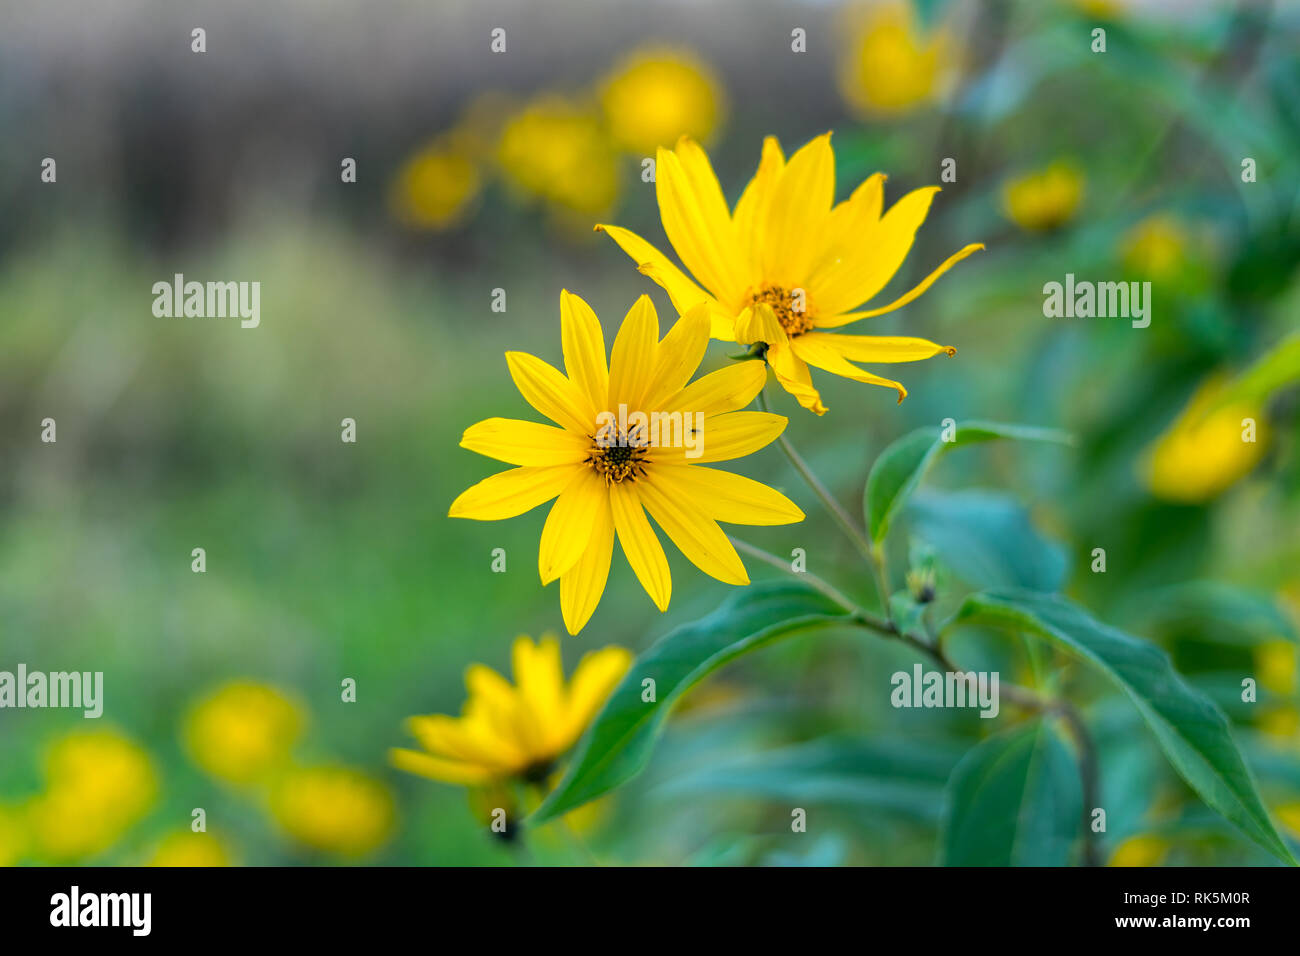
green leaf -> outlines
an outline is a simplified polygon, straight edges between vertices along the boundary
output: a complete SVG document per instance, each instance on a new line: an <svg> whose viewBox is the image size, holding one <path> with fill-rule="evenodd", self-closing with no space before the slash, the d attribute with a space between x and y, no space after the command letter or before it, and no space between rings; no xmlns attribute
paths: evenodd
<svg viewBox="0 0 1300 956"><path fill-rule="evenodd" d="M1270 595L1251 591L1220 581L1202 580L1172 586L1150 593L1140 618L1161 633L1172 632L1193 633L1222 644L1254 645L1268 641L1281 639L1296 643L1300 639L1292 622Z"/></svg>
<svg viewBox="0 0 1300 956"><path fill-rule="evenodd" d="M891 813L931 823L938 820L942 799L942 791L961 753L950 745L832 737L717 762L683 774L656 789L656 795L667 798L697 797L701 794L723 794L801 805L845 806Z"/></svg>
<svg viewBox="0 0 1300 956"><path fill-rule="evenodd" d="M907 511L914 533L933 547L946 566L965 582L977 588L1024 587L1040 591L1058 591L1065 580L1068 563L1065 551L1060 545L1043 537L1033 525L1027 509L1012 496L997 492L967 490L953 493L922 492L910 502Z"/></svg>
<svg viewBox="0 0 1300 956"><path fill-rule="evenodd" d="M1216 400L1210 411L1235 403L1259 404L1265 401L1278 390L1300 382L1300 332L1284 339L1232 382Z"/></svg>
<svg viewBox="0 0 1300 956"><path fill-rule="evenodd" d="M887 533L892 518L917 486L930 465L943 453L957 447L998 439L1045 441L1069 444L1073 441L1067 434L1056 430L1029 426L973 421L957 426L952 441L943 442L939 429L931 427L919 429L904 436L884 449L873 465L866 484L863 507L868 533L873 543L880 543Z"/></svg>
<svg viewBox="0 0 1300 956"><path fill-rule="evenodd" d="M815 627L849 623L851 616L827 598L797 583L772 583L748 586L706 617L675 629L639 656L586 733L563 778L529 819L531 825L545 822L594 799L631 779L645 767L668 711L682 693L727 662L778 639ZM643 681L653 679L656 701L643 702Z"/></svg>
<svg viewBox="0 0 1300 956"><path fill-rule="evenodd" d="M947 787L941 842L942 864L948 866L1065 866L1069 861L1071 846L1081 831L1082 799L1078 771L1068 749L1045 721L1036 719L1028 725L986 739L972 749L956 767Z"/></svg>
<svg viewBox="0 0 1300 956"><path fill-rule="evenodd" d="M1129 695L1177 772L1204 801L1256 843L1287 863L1296 862L1270 821L1249 770L1231 735L1227 718L1207 696L1190 686L1173 668L1168 655L1154 645L1096 621L1085 610L1059 596L1009 589L968 596L953 621L994 624L1042 636L1095 665Z"/></svg>

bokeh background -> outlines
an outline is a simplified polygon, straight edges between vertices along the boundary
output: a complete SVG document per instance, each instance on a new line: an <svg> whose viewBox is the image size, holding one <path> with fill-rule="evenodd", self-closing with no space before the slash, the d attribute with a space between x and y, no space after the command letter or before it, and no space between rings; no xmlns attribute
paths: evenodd
<svg viewBox="0 0 1300 956"><path fill-rule="evenodd" d="M3 2L0 35L0 669L104 671L106 708L99 722L62 710L0 712L0 863L514 863L526 858L489 834L465 791L398 773L386 762L409 714L459 711L471 661L505 669L514 635L561 631L557 589L539 586L535 554L544 511L498 525L448 520L447 504L494 465L456 446L462 429L486 416L533 417L509 382L502 353L517 348L559 361L558 292L566 287L588 298L610 333L639 293L671 305L591 223L610 220L663 243L644 158L685 131L705 141L730 201L753 173L763 135L777 134L788 151L833 128L840 198L874 170L889 173L886 202L939 179L945 157L957 163L887 301L968 241L989 247L870 331L918 335L958 347L958 356L899 368L910 398L818 375L830 413L818 420L776 392L791 437L846 504L856 502L874 454L916 425L973 417L1064 427L1080 437L1074 450L997 447L952 455L910 522L935 529L941 597L1005 578L1005 555L945 512L983 491L986 517L1036 561L1066 561L1070 592L1103 619L1158 641L1229 713L1268 803L1293 838L1300 834L1300 737L1294 640L1300 597L1300 492L1296 391L1258 396L1259 443L1242 445L1234 419L1179 437L1183 409L1260 358L1297 327L1300 248L1300 5L1290 2L967 0L846 4L762 0L581 2L152 3ZM824 634L772 647L723 672L683 701L647 774L573 822L602 860L641 863L930 863L944 783L956 758L990 728L973 714L890 709L888 674L913 663L905 648ZM1106 858L1117 863L1267 863L1188 792L1120 701L1078 672L1003 639L957 654L1025 681L1057 672L1087 704L1101 748ZM677 588L670 611L656 612L620 557L592 623L564 644L566 663L606 643L641 649L675 625L707 613L731 590L671 556ZM811 516L804 525L749 530L747 539L780 555L804 547L810 568L867 603L873 586L778 452L768 448L739 469L788 492ZM1148 279L1155 285L1152 324L1043 317L1042 286L1071 272L1093 280ZM261 328L244 331L235 320L155 318L151 286L180 271L189 279L261 282ZM814 759L825 737L863 741L878 758L856 767ZM584 859L570 840L542 830L528 852L547 863ZM817 807L816 833L790 833L789 805ZM1241 676L1260 679L1259 703L1240 702ZM340 442L340 421L357 420L357 444ZM192 809L206 810L208 834L191 833ZM507 573L490 572L492 549L506 549ZM1093 548L1107 549L1107 573L1091 572ZM41 182L43 158L57 160L57 183ZM44 418L57 420L57 443L40 441ZM192 28L206 29L206 53L191 52ZM191 572L193 548L206 549L206 573ZM356 183L341 182L343 159L356 159ZM496 27L506 30L506 52L488 50ZM728 361L715 342L705 368Z"/></svg>

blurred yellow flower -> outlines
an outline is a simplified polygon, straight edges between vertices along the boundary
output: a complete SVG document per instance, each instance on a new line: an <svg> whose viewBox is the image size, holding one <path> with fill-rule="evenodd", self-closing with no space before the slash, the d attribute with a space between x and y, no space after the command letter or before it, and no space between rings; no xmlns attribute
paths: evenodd
<svg viewBox="0 0 1300 956"><path fill-rule="evenodd" d="M1152 281L1167 281L1177 277L1187 258L1190 239L1185 225L1173 215L1158 213L1143 219L1129 230L1121 241L1121 255L1124 266L1135 274Z"/></svg>
<svg viewBox="0 0 1300 956"><path fill-rule="evenodd" d="M1004 184L1002 192L1003 209L1008 218L1027 231L1045 231L1059 228L1073 218L1081 203L1084 192L1084 178L1082 172L1071 162L1059 159L1043 169L1014 178Z"/></svg>
<svg viewBox="0 0 1300 956"><path fill-rule="evenodd" d="M276 688L249 680L236 680L226 684L196 703L186 717L183 728L183 740L193 759L206 773L231 783L247 784L261 779L287 762L291 750L301 735L306 719L301 707Z"/></svg>
<svg viewBox="0 0 1300 956"><path fill-rule="evenodd" d="M112 846L132 825L142 818L157 797L158 782L153 764L147 753L132 741L113 730L74 731L53 742L45 756L46 790L30 802L26 813L32 838L41 856L58 860L75 860L98 853Z"/></svg>
<svg viewBox="0 0 1300 956"><path fill-rule="evenodd" d="M1275 808L1275 814L1285 829L1289 831L1291 836L1295 839L1300 840L1300 801L1295 801Z"/></svg>
<svg viewBox="0 0 1300 956"><path fill-rule="evenodd" d="M1257 645L1255 649L1255 663L1259 684L1266 689L1281 695L1291 695L1296 692L1297 662L1297 646L1287 640L1276 640Z"/></svg>
<svg viewBox="0 0 1300 956"><path fill-rule="evenodd" d="M209 832L195 832L187 829L174 831L163 839L145 865L155 867L226 867L232 865L231 858L222 842Z"/></svg>
<svg viewBox="0 0 1300 956"><path fill-rule="evenodd" d="M507 182L525 194L544 201L560 212L596 216L612 209L619 195L618 158L603 129L597 113L563 97L552 94L537 98L505 122L497 150L497 158Z"/></svg>
<svg viewBox="0 0 1300 956"><path fill-rule="evenodd" d="M25 856L29 841L27 833L28 827L25 810L18 807L0 805L0 867L12 866Z"/></svg>
<svg viewBox="0 0 1300 956"><path fill-rule="evenodd" d="M1200 503L1217 496L1252 470L1262 456L1265 444L1262 426L1262 408L1248 403L1232 403L1211 411L1226 385L1223 377L1215 376L1203 383L1177 418L1150 448L1144 460L1143 471L1148 487L1154 495L1163 499L1187 503ZM1245 419L1255 421L1255 441L1247 441Z"/></svg>
<svg viewBox="0 0 1300 956"><path fill-rule="evenodd" d="M840 66L839 79L842 94L853 109L865 117L890 117L904 114L934 101L945 93L956 73L957 47L947 31L941 28L926 34L919 26L911 3L906 0L889 0L871 6L860 19L860 25L851 30L849 51Z"/></svg>
<svg viewBox="0 0 1300 956"><path fill-rule="evenodd" d="M1161 865L1170 848L1170 843L1165 839L1153 834L1141 834L1127 838L1115 850L1107 865L1114 867L1153 867Z"/></svg>
<svg viewBox="0 0 1300 956"><path fill-rule="evenodd" d="M423 147L402 165L390 189L389 198L390 208L397 219L410 227L437 231L447 229L461 223L482 189L482 176L479 166L471 152L452 138L443 136Z"/></svg>
<svg viewBox="0 0 1300 956"><path fill-rule="evenodd" d="M676 308L683 314L700 303L708 304L713 339L758 345L781 385L806 408L820 415L827 410L811 380L810 366L860 382L896 389L900 403L907 393L902 384L863 370L852 363L898 363L954 354L956 350L921 338L833 334L830 330L898 309L922 295L948 268L984 246L974 242L957 251L911 290L885 306L852 312L878 294L901 267L940 187L925 187L906 194L882 215L884 174L871 175L849 198L835 206L834 155L828 133L811 140L787 161L775 137L765 139L758 170L731 213L705 151L695 141L683 137L674 150L658 149L656 188L661 221L670 244L699 285L647 241L620 226L600 225L636 263L640 271L666 290Z"/></svg>
<svg viewBox="0 0 1300 956"><path fill-rule="evenodd" d="M723 97L719 83L705 64L689 52L657 47L634 51L621 61L603 84L601 101L610 135L618 147L638 155L652 156L658 146L671 146L683 134L706 141L719 124Z"/></svg>
<svg viewBox="0 0 1300 956"><path fill-rule="evenodd" d="M487 521L509 519L555 499L541 535L538 568L543 586L560 579L560 604L566 628L574 635L587 623L604 593L616 538L646 592L662 612L671 597L671 578L665 552L647 517L647 511L683 554L703 572L733 586L750 583L744 564L717 522L766 526L801 521L804 514L792 501L764 484L703 464L740 458L770 444L788 424L783 416L744 410L767 380L761 362L737 362L687 384L705 355L710 320L703 304L686 312L660 341L658 317L649 296L642 295L628 312L614 342L608 365L601 322L581 297L561 291L561 335L567 375L542 360L522 352L505 353L511 376L526 401L561 427L499 417L480 422L465 431L460 446L517 467L487 477L459 495L449 508L450 517Z"/></svg>
<svg viewBox="0 0 1300 956"><path fill-rule="evenodd" d="M376 779L350 768L331 766L318 766L287 771L276 780L271 790L269 804L272 817L293 840L313 849L353 857L369 853L386 841L394 827L395 811L393 798L387 787Z"/></svg>
<svg viewBox="0 0 1300 956"><path fill-rule="evenodd" d="M440 714L409 718L408 726L423 750L395 749L390 752L393 764L403 770L444 782L486 788L510 779L540 784L548 780L559 757L573 746L632 663L632 654L622 647L610 646L585 654L566 685L558 640L546 635L537 643L522 635L513 644L512 656L515 685L484 665L472 665L465 675L469 695L460 718Z"/></svg>

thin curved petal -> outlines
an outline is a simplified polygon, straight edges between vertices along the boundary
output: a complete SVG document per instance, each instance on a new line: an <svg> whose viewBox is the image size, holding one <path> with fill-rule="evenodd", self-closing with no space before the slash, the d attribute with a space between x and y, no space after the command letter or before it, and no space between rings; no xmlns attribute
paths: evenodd
<svg viewBox="0 0 1300 956"><path fill-rule="evenodd" d="M700 413L707 416L737 410L749 404L762 388L766 380L766 371L763 363L755 360L745 360L723 368L701 377L665 401L663 411L689 414Z"/></svg>
<svg viewBox="0 0 1300 956"><path fill-rule="evenodd" d="M562 343L566 375L585 394L596 409L604 409L608 402L608 373L603 332L598 318L588 304L579 296L562 289L561 294L561 323Z"/></svg>
<svg viewBox="0 0 1300 956"><path fill-rule="evenodd" d="M579 560L562 576L560 582L562 615L566 628L571 635L577 635L587 623L598 605L606 584L611 563L615 532L610 509L606 506L599 510L592 533L589 547Z"/></svg>
<svg viewBox="0 0 1300 956"><path fill-rule="evenodd" d="M690 139L682 138L675 151L659 148L656 163L656 191L662 224L672 246L688 269L715 297L724 302L736 301L746 287L748 271L740 256L730 215L717 180L702 149Z"/></svg>
<svg viewBox="0 0 1300 956"><path fill-rule="evenodd" d="M810 373L804 361L794 352L791 340L770 345L766 353L766 358L782 388L795 397L802 407L820 416L826 413L827 408L822 402L818 390L812 385Z"/></svg>
<svg viewBox="0 0 1300 956"><path fill-rule="evenodd" d="M860 336L841 334L810 332L800 337L800 347L813 346L824 346L853 361L872 363L896 363L923 360L942 354L955 355L956 348L941 345L922 338L886 336Z"/></svg>
<svg viewBox="0 0 1300 956"><path fill-rule="evenodd" d="M687 440L674 445L665 444L652 449L649 454L650 460L657 463L678 464L717 462L739 458L764 448L778 437L789 422L784 416L758 411L735 411L705 417L698 429ZM666 430L661 430L661 441Z"/></svg>
<svg viewBox="0 0 1300 956"><path fill-rule="evenodd" d="M460 444L464 448L509 464L535 466L548 466L580 463L589 453L590 443L581 436L561 428L534 422L501 418L490 418L475 424L465 431Z"/></svg>
<svg viewBox="0 0 1300 956"><path fill-rule="evenodd" d="M725 583L736 585L750 584L746 570L734 548L716 522L694 504L679 500L671 483L662 486L656 474L652 473L645 481L639 483L638 494L646 509L687 559L703 572Z"/></svg>
<svg viewBox="0 0 1300 956"><path fill-rule="evenodd" d="M846 378L868 384L873 384L895 389L898 394L898 401L901 405L908 392L901 383L878 376L858 368L846 360L838 351L821 341L803 342L808 336L801 336L793 342L793 348L798 358L810 365Z"/></svg>
<svg viewBox="0 0 1300 956"><path fill-rule="evenodd" d="M946 260L915 287L886 306L865 311L861 314L860 318L868 318L884 314L898 309L914 300L924 293L936 280L958 262L966 258L972 254L985 248L984 243L973 243L964 247Z"/></svg>
<svg viewBox="0 0 1300 956"><path fill-rule="evenodd" d="M590 545L600 511L608 508L608 494L604 480L591 468L580 468L573 480L557 498L549 514L540 539L538 564L540 577L544 586L568 571L580 558Z"/></svg>
<svg viewBox="0 0 1300 956"><path fill-rule="evenodd" d="M715 520L731 524L754 525L782 525L801 521L806 517L801 509L784 495L766 485L743 476L721 470L691 465L667 465L656 469L656 483L686 500Z"/></svg>
<svg viewBox="0 0 1300 956"><path fill-rule="evenodd" d="M655 411L670 396L684 388L698 368L706 352L710 336L709 305L701 303L682 314L659 343L656 350L654 370L646 387L644 401L646 410Z"/></svg>
<svg viewBox="0 0 1300 956"><path fill-rule="evenodd" d="M762 251L766 235L767 220L776 186L785 167L785 160L777 138L769 135L764 139L760 161L755 175L746 187L736 205L733 215L736 236L744 251L749 268L749 280L752 285L761 281L762 261Z"/></svg>
<svg viewBox="0 0 1300 956"><path fill-rule="evenodd" d="M574 477L574 467L569 465L542 467L523 466L498 473L482 480L458 496L450 507L448 516L478 520L501 520L522 514L558 496Z"/></svg>
<svg viewBox="0 0 1300 956"><path fill-rule="evenodd" d="M620 482L611 487L611 508L618 539L630 565L642 585L660 611L667 610L671 595L671 578L665 553L646 517L638 492L627 482Z"/></svg>
<svg viewBox="0 0 1300 956"><path fill-rule="evenodd" d="M496 776L491 769L478 765L438 757L405 748L393 748L389 750L390 761L395 768L435 780L447 783L465 786L477 786L491 782Z"/></svg>
<svg viewBox="0 0 1300 956"><path fill-rule="evenodd" d="M765 279L788 288L802 285L825 241L825 228L834 196L834 159L829 132L812 140L793 155L781 174L774 191L767 216L762 254L762 272Z"/></svg>
<svg viewBox="0 0 1300 956"><path fill-rule="evenodd" d="M610 368L609 408L601 411L610 411L617 416L620 405L626 405L629 411L647 411L642 405L646 390L654 373L659 336L657 315L649 296L641 295L627 314L616 337L612 350Z"/></svg>
<svg viewBox="0 0 1300 956"><path fill-rule="evenodd" d="M508 367L513 381L526 401L540 413L560 425L581 435L594 435L597 412L587 395L557 369L546 362L527 353L513 351L506 353Z"/></svg>

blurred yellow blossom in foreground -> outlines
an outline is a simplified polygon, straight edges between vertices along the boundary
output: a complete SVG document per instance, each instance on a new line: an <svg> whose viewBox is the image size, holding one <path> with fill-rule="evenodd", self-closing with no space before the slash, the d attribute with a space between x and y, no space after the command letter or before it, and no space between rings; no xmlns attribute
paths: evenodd
<svg viewBox="0 0 1300 956"><path fill-rule="evenodd" d="M1042 170L1031 172L1010 180L1003 186L1002 205L1005 215L1023 229L1030 231L1045 231L1058 228L1073 218L1082 200L1084 192L1084 176L1074 164L1065 160L1057 160Z"/></svg>
<svg viewBox="0 0 1300 956"><path fill-rule="evenodd" d="M206 832L193 832L189 830L178 830L166 836L145 865L156 867L225 867L233 864L224 844L211 834Z"/></svg>
<svg viewBox="0 0 1300 956"><path fill-rule="evenodd" d="M271 790L269 807L273 819L293 840L310 848L346 856L359 856L371 852L387 840L393 828L395 813L393 798L387 787L376 779L350 768L331 766L320 766L290 770L277 780Z"/></svg>
<svg viewBox="0 0 1300 956"><path fill-rule="evenodd" d="M548 203L555 212L597 216L613 208L619 194L618 158L603 129L597 113L559 95L548 94L534 100L505 122L497 150L497 159L506 180L519 191Z"/></svg>
<svg viewBox="0 0 1300 956"><path fill-rule="evenodd" d="M1203 383L1177 418L1150 448L1144 462L1144 476L1151 493L1163 499L1187 503L1199 503L1217 496L1252 470L1263 454L1264 438L1261 428L1262 409L1252 404L1232 403L1211 411L1225 386L1225 379L1216 376ZM1247 441L1245 419L1254 419L1256 427L1253 441Z"/></svg>
<svg viewBox="0 0 1300 956"><path fill-rule="evenodd" d="M145 814L156 798L158 784L154 765L147 753L135 743L113 730L72 731L54 742L45 755L46 790L30 802L26 815L36 852L47 859L72 860L90 856L110 847Z"/></svg>
<svg viewBox="0 0 1300 956"><path fill-rule="evenodd" d="M911 3L892 0L874 6L863 16L857 29L852 31L849 50L840 67L840 88L847 102L860 114L870 117L888 117L903 114L934 101L945 92L956 72L956 47L948 32L941 28L927 34L918 26Z"/></svg>
<svg viewBox="0 0 1300 956"><path fill-rule="evenodd" d="M259 780L286 762L305 725L305 714L300 706L274 687L247 680L236 680L226 684L198 702L188 714L183 727L184 743L196 763L209 774L231 783L246 784Z"/></svg>
<svg viewBox="0 0 1300 956"><path fill-rule="evenodd" d="M706 65L691 53L665 48L645 48L631 53L617 64L601 89L601 102L610 136L618 147L639 155L653 156L658 146L673 146L682 134L706 141L719 124L723 106L723 95L719 83Z"/></svg>

